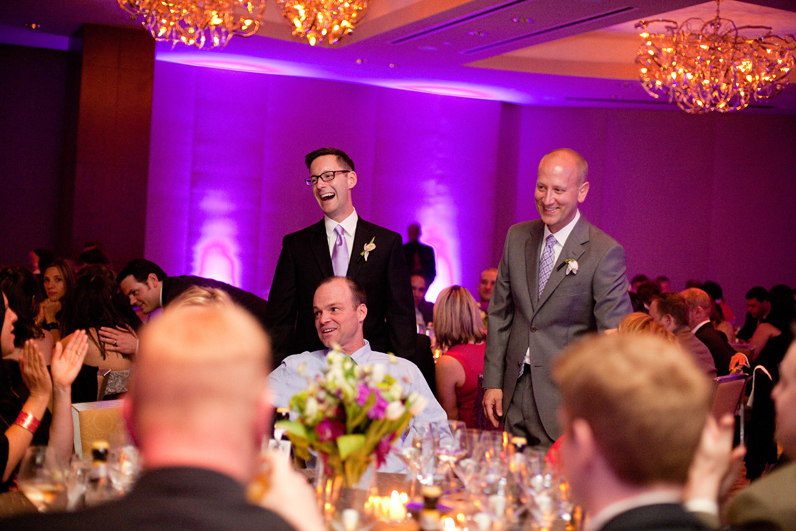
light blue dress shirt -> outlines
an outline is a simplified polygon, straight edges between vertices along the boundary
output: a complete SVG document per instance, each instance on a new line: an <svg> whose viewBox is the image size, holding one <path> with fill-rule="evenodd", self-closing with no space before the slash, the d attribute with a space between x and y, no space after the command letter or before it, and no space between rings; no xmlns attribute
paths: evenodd
<svg viewBox="0 0 796 531"><path fill-rule="evenodd" d="M386 354L372 350L367 339L364 346L349 356L360 366L382 364L386 373L402 385L406 393L416 391L428 400L428 404L424 410L410 421L409 430L415 429L419 426L427 426L433 422L447 422L447 414L435 398L422 374L415 364L408 360ZM286 358L268 377L268 382L272 395L273 405L278 408L287 408L292 397L307 388L308 380L314 380L316 375L321 375L328 366L326 359L328 349L292 355ZM406 467L402 459L390 452L386 463L379 468L379 472L404 472ZM300 364L304 364L302 375L298 374ZM397 439L396 444L400 444L401 439Z"/></svg>

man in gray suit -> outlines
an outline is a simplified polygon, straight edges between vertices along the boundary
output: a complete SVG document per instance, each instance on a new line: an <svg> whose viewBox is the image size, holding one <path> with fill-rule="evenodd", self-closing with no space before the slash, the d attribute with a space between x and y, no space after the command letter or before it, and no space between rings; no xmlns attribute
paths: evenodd
<svg viewBox="0 0 796 531"><path fill-rule="evenodd" d="M577 205L585 200L590 185L586 180L588 165L578 153L568 149L558 149L546 155L540 162L535 191L535 203L541 219L517 224L509 229L488 314L488 333L484 369L484 409L492 424L498 426L502 416L507 431L527 438L530 445L542 449L549 448L561 434L556 412L560 404L560 396L551 374L552 362L563 348L585 334L615 328L623 317L633 311L628 293L624 250L617 242L591 224L580 214Z"/></svg>

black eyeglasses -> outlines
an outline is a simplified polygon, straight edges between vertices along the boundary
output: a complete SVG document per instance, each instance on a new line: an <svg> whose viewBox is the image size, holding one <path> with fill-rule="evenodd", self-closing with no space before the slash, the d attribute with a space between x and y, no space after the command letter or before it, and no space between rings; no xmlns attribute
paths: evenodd
<svg viewBox="0 0 796 531"><path fill-rule="evenodd" d="M329 182L333 180L337 174L345 174L350 172L352 170L335 170L323 172L319 175L312 175L308 178L305 179L306 184L309 186L315 185L319 179L325 182Z"/></svg>

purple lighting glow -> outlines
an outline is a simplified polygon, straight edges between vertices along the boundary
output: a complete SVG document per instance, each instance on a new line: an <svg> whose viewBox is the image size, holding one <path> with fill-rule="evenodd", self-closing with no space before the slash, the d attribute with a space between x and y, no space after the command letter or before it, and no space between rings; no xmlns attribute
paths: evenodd
<svg viewBox="0 0 796 531"><path fill-rule="evenodd" d="M373 80L369 83L388 88L446 96L450 96L475 99L505 101L515 101L518 95L512 91L495 87L487 87L464 83L440 83L396 81L388 80Z"/></svg>
<svg viewBox="0 0 796 531"><path fill-rule="evenodd" d="M240 278L241 262L239 256L239 247L236 237L237 230L236 225L231 216L234 212L234 204L228 200L226 193L212 190L207 192L205 197L200 203L200 209L207 217L201 225L201 236L193 247L193 274L221 281L236 286L240 286Z"/></svg>
<svg viewBox="0 0 796 531"><path fill-rule="evenodd" d="M310 75L307 71L293 64L280 61L268 60L255 57L227 54L219 54L211 55L207 52L200 53L192 52L175 52L158 50L156 54L156 60L193 66L262 74L304 76Z"/></svg>

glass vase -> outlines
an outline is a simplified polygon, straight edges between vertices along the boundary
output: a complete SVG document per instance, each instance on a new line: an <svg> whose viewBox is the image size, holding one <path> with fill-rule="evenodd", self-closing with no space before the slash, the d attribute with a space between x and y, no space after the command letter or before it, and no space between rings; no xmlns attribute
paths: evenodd
<svg viewBox="0 0 796 531"><path fill-rule="evenodd" d="M358 482L352 485L342 476L324 465L324 459L319 455L316 466L316 492L319 509L323 515L327 528L333 531L367 531L373 528L376 521L372 502L374 497L378 495L378 490L376 486L376 468L375 456L371 458L370 462L366 470L361 476Z"/></svg>

